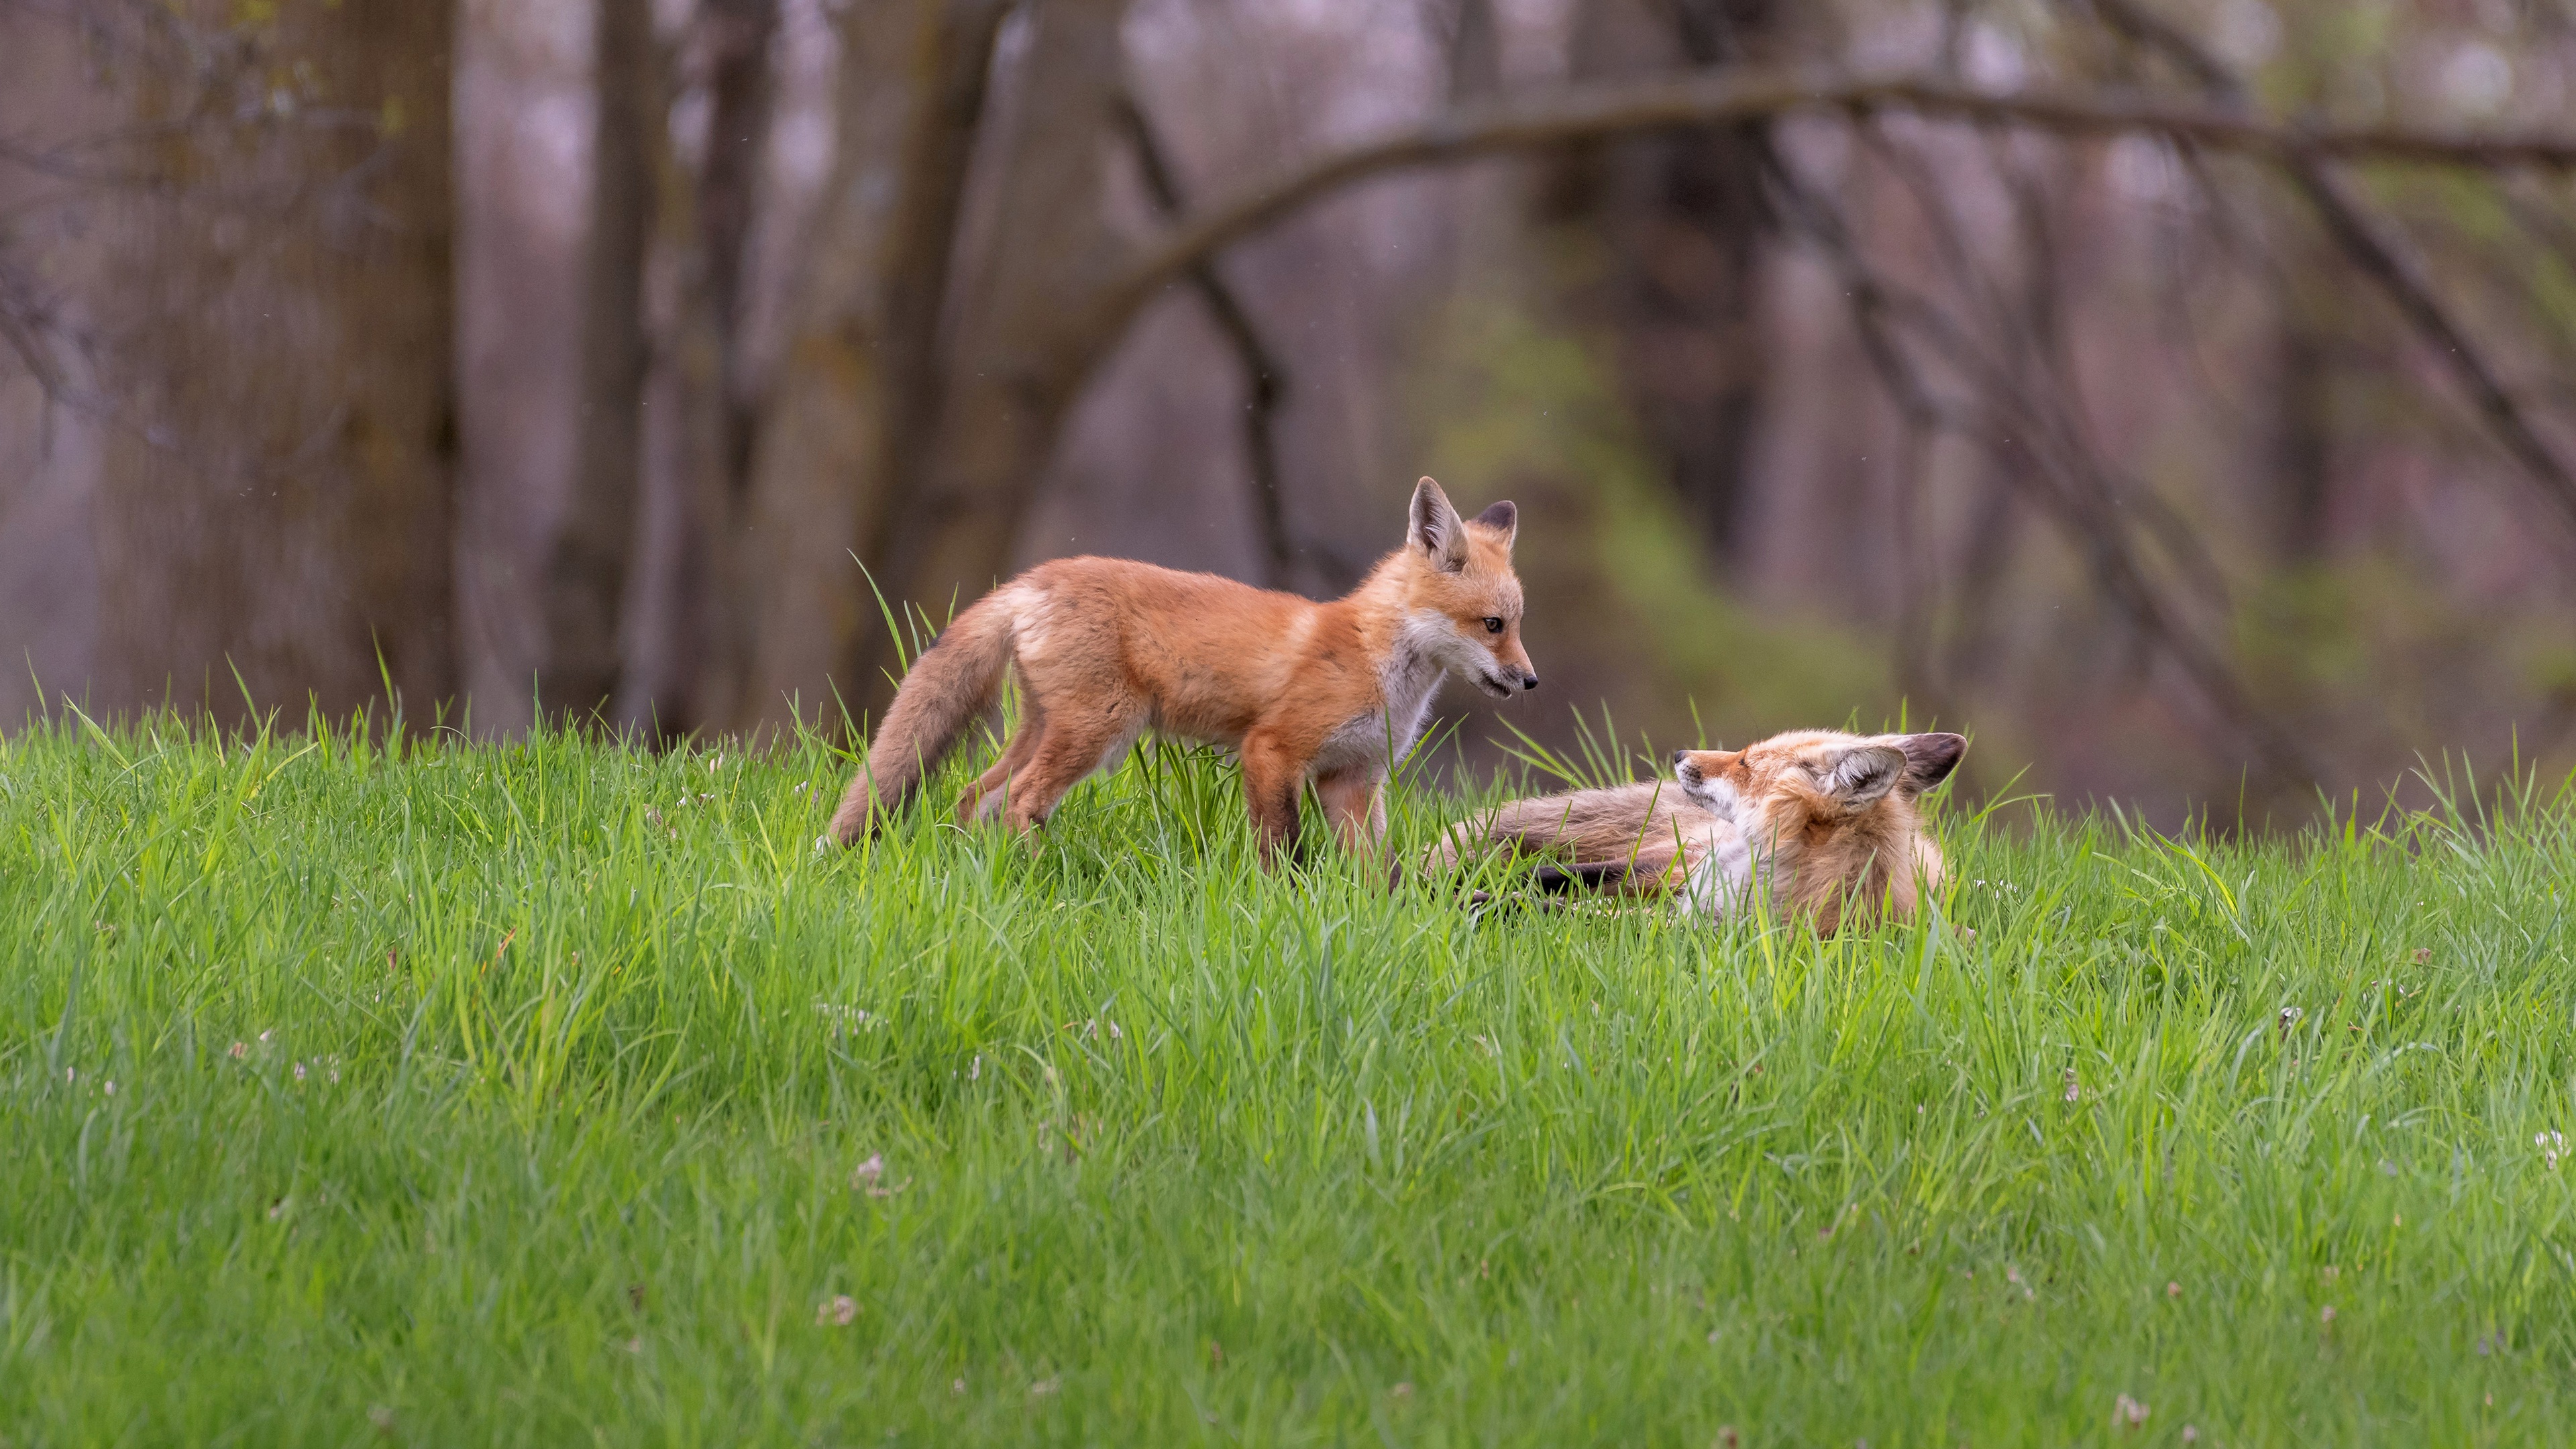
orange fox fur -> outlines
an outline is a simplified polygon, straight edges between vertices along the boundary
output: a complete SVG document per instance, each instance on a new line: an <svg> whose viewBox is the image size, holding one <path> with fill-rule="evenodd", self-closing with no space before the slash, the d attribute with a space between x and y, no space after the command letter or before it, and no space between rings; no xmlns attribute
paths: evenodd
<svg viewBox="0 0 2576 1449"><path fill-rule="evenodd" d="M1383 784L1393 761L1412 743L1444 674L1457 673L1498 698L1538 686L1521 641L1522 592L1510 562L1517 510L1505 501L1463 520L1434 481L1423 477L1411 498L1406 539L1347 597L1328 603L1131 561L1081 557L1044 564L1017 577L961 613L911 668L832 821L835 837L852 845L905 800L998 696L1006 669L1018 670L1025 714L998 761L970 785L957 807L961 820L999 814L1016 830L1042 823L1074 783L1116 763L1146 729L1238 749L1249 808L1263 836L1265 862L1297 841L1299 793L1309 782L1346 845L1374 844L1384 833Z"/></svg>
<svg viewBox="0 0 2576 1449"><path fill-rule="evenodd" d="M1921 890L1937 887L1944 869L1939 849L1921 826L1916 799L1949 775L1967 745L1962 736L1940 733L1859 737L1830 730L1781 734L1741 750L1676 751L1674 779L1510 801L1487 817L1457 826L1432 855L1435 869L1499 846L1542 858L1550 884L1577 878L1626 895L1676 894L1715 917L1742 908L1757 873L1782 914L1810 921L1821 934L1872 916L1882 907L1897 920L1911 917Z"/></svg>

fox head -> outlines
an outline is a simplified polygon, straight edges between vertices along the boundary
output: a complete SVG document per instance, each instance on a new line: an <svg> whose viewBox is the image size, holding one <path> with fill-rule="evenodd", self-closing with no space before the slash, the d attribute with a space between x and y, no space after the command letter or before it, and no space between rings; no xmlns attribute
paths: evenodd
<svg viewBox="0 0 2576 1449"><path fill-rule="evenodd" d="M1847 900L1871 910L1881 898L1895 915L1911 915L1918 887L1939 885L1940 852L1921 828L1916 799L1950 775L1967 746L1964 737L1950 733L1856 736L1835 731L1799 731L1776 736L1739 750L1675 751L1675 775L1688 798L1734 825L1757 857L1768 862L1775 890L1785 893L1793 910L1813 916L1820 930L1834 930Z"/></svg>
<svg viewBox="0 0 2576 1449"><path fill-rule="evenodd" d="M1497 502L1472 519L1462 518L1432 478L1420 478L1410 504L1406 545L1399 552L1404 578L1403 630L1411 646L1498 699L1537 688L1539 679L1520 641L1524 597L1510 559L1518 517L1513 502Z"/></svg>

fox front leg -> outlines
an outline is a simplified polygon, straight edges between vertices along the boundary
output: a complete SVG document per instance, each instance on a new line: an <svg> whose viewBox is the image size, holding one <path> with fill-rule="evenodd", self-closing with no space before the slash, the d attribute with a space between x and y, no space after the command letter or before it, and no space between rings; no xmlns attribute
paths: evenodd
<svg viewBox="0 0 2576 1449"><path fill-rule="evenodd" d="M1386 819L1382 779L1364 772L1355 771L1326 777L1315 782L1318 799L1345 848L1357 854L1377 844L1384 836Z"/></svg>
<svg viewBox="0 0 2576 1449"><path fill-rule="evenodd" d="M1293 856L1300 834L1299 798L1303 784L1304 760L1277 741L1258 734L1247 737L1240 751L1248 809L1261 834L1262 862L1265 869L1275 868L1283 858Z"/></svg>

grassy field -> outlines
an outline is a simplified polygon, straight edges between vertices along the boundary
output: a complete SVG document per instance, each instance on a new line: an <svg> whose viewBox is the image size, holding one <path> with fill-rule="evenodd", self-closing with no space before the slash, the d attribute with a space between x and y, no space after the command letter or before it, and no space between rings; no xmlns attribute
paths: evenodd
<svg viewBox="0 0 2576 1449"><path fill-rule="evenodd" d="M2249 845L2164 841L2113 820L1941 815L1955 886L1932 922L1820 943L1795 930L1710 930L1651 911L1513 909L1478 917L1327 853L1286 879L1257 875L1233 774L1212 756L1155 750L1071 797L1038 850L922 817L859 853L814 848L847 761L826 750L649 756L555 735L508 747L72 724L0 741L0 1442L21 1445L611 1443L2240 1444L2564 1442L2576 1421L2576 1165L2554 1134L2576 1134L2576 804L2553 781L2494 805ZM1417 842L1462 801L1409 790L1396 828Z"/></svg>

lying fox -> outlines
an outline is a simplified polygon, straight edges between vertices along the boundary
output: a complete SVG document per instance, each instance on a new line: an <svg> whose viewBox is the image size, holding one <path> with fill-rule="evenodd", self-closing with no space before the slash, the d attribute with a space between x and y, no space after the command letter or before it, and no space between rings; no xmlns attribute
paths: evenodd
<svg viewBox="0 0 2576 1449"><path fill-rule="evenodd" d="M1238 749L1249 809L1262 834L1265 865L1298 841L1300 792L1309 782L1346 846L1374 845L1384 834L1383 785L1393 761L1413 742L1443 675L1455 673L1500 699L1539 683L1521 643L1522 591L1509 559L1517 525L1514 504L1500 501L1467 521L1428 476L1411 497L1406 539L1348 597L1329 603L1129 561L1078 556L1032 568L963 611L908 673L831 824L840 842L853 845L908 796L997 697L1007 669L1018 669L1025 716L997 762L970 785L956 808L962 821L998 814L1018 831L1045 821L1068 790L1091 773L1113 767L1145 729Z"/></svg>
<svg viewBox="0 0 2576 1449"><path fill-rule="evenodd" d="M1673 783L1649 782L1507 802L1489 817L1457 826L1432 855L1436 870L1499 846L1541 858L1543 884L1586 883L1627 895L1677 894L1713 919L1743 908L1757 871L1780 911L1829 935L1847 920L1865 921L1882 905L1896 919L1910 918L1922 889L1937 888L1944 868L1939 849L1921 827L1915 800L1950 774L1967 746L1963 736L1941 733L1857 737L1832 730L1781 734L1738 751L1676 751Z"/></svg>

